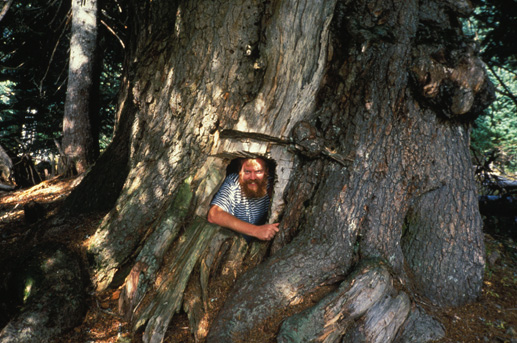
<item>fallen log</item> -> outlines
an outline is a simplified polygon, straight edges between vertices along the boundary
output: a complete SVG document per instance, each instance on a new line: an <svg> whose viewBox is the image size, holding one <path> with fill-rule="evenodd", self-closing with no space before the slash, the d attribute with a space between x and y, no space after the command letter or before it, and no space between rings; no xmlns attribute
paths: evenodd
<svg viewBox="0 0 517 343"><path fill-rule="evenodd" d="M12 185L8 185L0 183L0 190L5 191L10 191L15 189L16 187Z"/></svg>
<svg viewBox="0 0 517 343"><path fill-rule="evenodd" d="M511 193L517 190L517 180L513 180L508 178L504 176L498 175L491 173L482 176L481 183L484 187L492 191L504 192L504 194Z"/></svg>
<svg viewBox="0 0 517 343"><path fill-rule="evenodd" d="M512 190L517 190L517 181L515 180L511 180L503 178L499 178L497 181L497 184L501 187L509 191Z"/></svg>

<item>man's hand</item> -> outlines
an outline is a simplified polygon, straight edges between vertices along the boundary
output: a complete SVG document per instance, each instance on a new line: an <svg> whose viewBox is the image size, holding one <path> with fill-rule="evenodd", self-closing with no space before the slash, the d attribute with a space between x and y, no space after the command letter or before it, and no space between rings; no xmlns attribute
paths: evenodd
<svg viewBox="0 0 517 343"><path fill-rule="evenodd" d="M276 234L279 230L279 223L276 223L272 224L266 224L258 226L253 235L257 238L261 240L271 240Z"/></svg>
<svg viewBox="0 0 517 343"><path fill-rule="evenodd" d="M226 212L216 205L213 205L208 212L207 220L211 223L234 230L234 231L263 240L271 240L279 230L279 223L270 224L266 224L258 226L245 222Z"/></svg>

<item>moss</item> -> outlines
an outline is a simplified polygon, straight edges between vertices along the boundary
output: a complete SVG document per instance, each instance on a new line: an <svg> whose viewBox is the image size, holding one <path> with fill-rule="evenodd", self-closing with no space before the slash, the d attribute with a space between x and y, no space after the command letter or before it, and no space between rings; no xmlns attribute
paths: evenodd
<svg viewBox="0 0 517 343"><path fill-rule="evenodd" d="M191 185L193 177L191 176L186 179L178 188L175 198L172 205L172 208L178 210L182 212L188 210L191 201L193 196L193 192L191 188Z"/></svg>

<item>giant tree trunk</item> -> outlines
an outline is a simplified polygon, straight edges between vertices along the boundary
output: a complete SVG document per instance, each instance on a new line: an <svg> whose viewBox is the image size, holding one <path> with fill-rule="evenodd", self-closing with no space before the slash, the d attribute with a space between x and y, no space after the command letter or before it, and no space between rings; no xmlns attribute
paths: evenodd
<svg viewBox="0 0 517 343"><path fill-rule="evenodd" d="M201 341L223 342L242 341L341 341L424 341L442 336L441 326L416 305L423 296L437 306L458 305L476 299L481 289L484 265L484 249L469 152L468 122L491 100L491 89L482 65L462 35L457 16L469 14L468 2L456 1L262 1L141 1L132 3L133 34L121 117L134 118L132 129L123 136L129 143L129 172L119 198L89 242L94 284L100 292L124 275L120 309L136 331L142 330L144 342L161 342L174 315L182 310L188 314L194 336ZM281 221L281 231L271 246L256 242L249 246L234 234L206 222L207 205L225 176L225 169L233 157L264 155L276 164L276 182L270 221ZM212 302L225 302L215 320L211 315ZM237 280L232 292L226 291Z"/></svg>

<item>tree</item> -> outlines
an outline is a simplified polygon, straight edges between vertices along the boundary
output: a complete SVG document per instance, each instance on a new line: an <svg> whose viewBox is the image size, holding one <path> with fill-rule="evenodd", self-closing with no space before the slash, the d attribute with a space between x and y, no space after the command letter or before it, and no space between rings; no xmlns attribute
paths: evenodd
<svg viewBox="0 0 517 343"><path fill-rule="evenodd" d="M73 0L72 5L72 28L70 48L70 55L66 102L63 123L63 135L62 148L67 160L71 162L71 166L81 175L94 162L98 148L98 140L94 141L90 115L90 107L93 102L92 92L94 84L94 65L96 61L95 50L97 46L97 0Z"/></svg>
<svg viewBox="0 0 517 343"><path fill-rule="evenodd" d="M2 21L2 27L0 61L0 143L15 155L21 155L21 150L40 157L57 152L55 140L60 141L63 134L63 122L68 74L68 66L71 24L71 1L33 0L13 2ZM93 69L95 83L89 103L91 128L93 133L94 150L105 149L113 134L113 124L121 65L123 57L125 35L124 30L126 11L116 2L99 2L100 11L97 46L97 59Z"/></svg>
<svg viewBox="0 0 517 343"><path fill-rule="evenodd" d="M212 342L248 341L341 341L424 341L444 335L439 324L419 306L422 297L437 307L462 304L475 300L481 289L484 266L484 245L469 152L469 123L493 100L492 86L472 44L463 36L458 18L468 16L472 9L464 1L287 1L267 2L157 1L147 2L129 1L131 31L117 117L117 129L113 142L69 199L67 208L77 211L104 208L111 209L87 244L92 280L97 292L122 284L120 311L133 323L134 332L143 332L143 342L161 342L175 313L186 311L195 337ZM233 158L250 155L268 157L276 168L276 181L270 220L280 220L281 232L271 246L258 242L249 246L239 237L206 221L208 205ZM225 303L215 319L210 316L211 303ZM118 196L103 192L106 183Z"/></svg>

